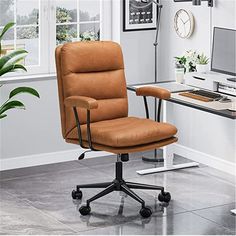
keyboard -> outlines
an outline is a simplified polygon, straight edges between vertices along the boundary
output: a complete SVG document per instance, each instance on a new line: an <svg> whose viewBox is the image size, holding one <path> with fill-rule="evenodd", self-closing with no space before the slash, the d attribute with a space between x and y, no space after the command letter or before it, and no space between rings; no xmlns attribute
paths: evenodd
<svg viewBox="0 0 236 236"><path fill-rule="evenodd" d="M222 97L222 95L212 92L211 92L204 90L195 90L193 91L181 93L179 93L179 95L187 97L198 100L205 102L216 101L220 100Z"/></svg>
<svg viewBox="0 0 236 236"><path fill-rule="evenodd" d="M211 92L204 90L193 90L195 91L190 91L189 93L200 96L208 98L214 100L218 100L223 97L222 96L222 95L212 92Z"/></svg>

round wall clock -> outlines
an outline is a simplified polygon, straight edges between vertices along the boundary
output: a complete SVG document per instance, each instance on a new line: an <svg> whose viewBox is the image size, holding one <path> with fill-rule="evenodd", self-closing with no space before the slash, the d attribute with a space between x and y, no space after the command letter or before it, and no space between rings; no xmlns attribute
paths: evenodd
<svg viewBox="0 0 236 236"><path fill-rule="evenodd" d="M176 12L174 20L174 26L175 30L179 37L184 38L188 38L193 34L194 28L194 17L192 13L186 10L182 9L180 9L180 10Z"/></svg>

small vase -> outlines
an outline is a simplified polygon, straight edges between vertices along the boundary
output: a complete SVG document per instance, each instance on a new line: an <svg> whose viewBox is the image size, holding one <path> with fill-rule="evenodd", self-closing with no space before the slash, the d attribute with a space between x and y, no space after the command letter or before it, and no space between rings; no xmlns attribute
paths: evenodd
<svg viewBox="0 0 236 236"><path fill-rule="evenodd" d="M184 83L184 77L185 71L183 67L179 68L175 68L175 76L176 82L180 83Z"/></svg>
<svg viewBox="0 0 236 236"><path fill-rule="evenodd" d="M197 64L196 67L197 72L200 73L206 73L208 70L208 65L206 64Z"/></svg>

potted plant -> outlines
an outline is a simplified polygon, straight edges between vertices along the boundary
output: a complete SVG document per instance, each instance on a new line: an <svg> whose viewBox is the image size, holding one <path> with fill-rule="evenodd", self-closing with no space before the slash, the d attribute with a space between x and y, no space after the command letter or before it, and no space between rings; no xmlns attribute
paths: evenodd
<svg viewBox="0 0 236 236"><path fill-rule="evenodd" d="M199 54L197 58L196 68L197 72L202 73L206 73L208 69L209 58L203 53L201 54Z"/></svg>
<svg viewBox="0 0 236 236"><path fill-rule="evenodd" d="M184 81L184 74L188 72L195 72L196 70L197 55L196 51L190 50L188 51L186 51L184 55L179 57L175 57L175 71L176 81L180 83L183 83Z"/></svg>
<svg viewBox="0 0 236 236"><path fill-rule="evenodd" d="M2 76L14 71L19 70L27 71L25 67L18 62L24 59L28 52L24 50L19 49L11 52L7 54L4 51L2 54L2 41L3 37L8 30L15 25L11 22L6 25L0 33L0 88L2 87L1 82L1 78ZM29 87L18 87L11 91L7 100L2 104L0 104L0 119L2 119L6 117L7 116L6 112L11 109L25 109L24 105L21 101L12 99L16 96L21 93L27 93L31 95L35 96L39 98L40 97L38 92L34 89Z"/></svg>
<svg viewBox="0 0 236 236"><path fill-rule="evenodd" d="M188 72L195 72L196 70L196 64L198 57L198 55L196 51L190 50L188 51L186 51L184 55L179 57L175 57L176 63L183 65L185 69L185 73Z"/></svg>

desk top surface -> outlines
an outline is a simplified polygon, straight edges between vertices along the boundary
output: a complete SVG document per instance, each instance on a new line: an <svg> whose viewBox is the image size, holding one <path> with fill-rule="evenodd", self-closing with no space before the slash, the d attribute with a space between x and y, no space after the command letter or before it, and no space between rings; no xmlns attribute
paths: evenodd
<svg viewBox="0 0 236 236"><path fill-rule="evenodd" d="M227 96L232 99L232 102L225 103L217 102L219 101L209 102L204 102L194 99L186 97L179 95L180 92L191 91L197 88L189 86L182 84L180 84L174 81L165 81L163 82L151 83L147 83L128 85L127 88L132 91L135 91L136 88L146 86L152 86L159 87L167 89L171 92L171 97L168 101L193 108L224 117L226 117L232 119L236 119L236 112L228 110L228 109L232 107L232 103L236 103L236 98L231 96Z"/></svg>

